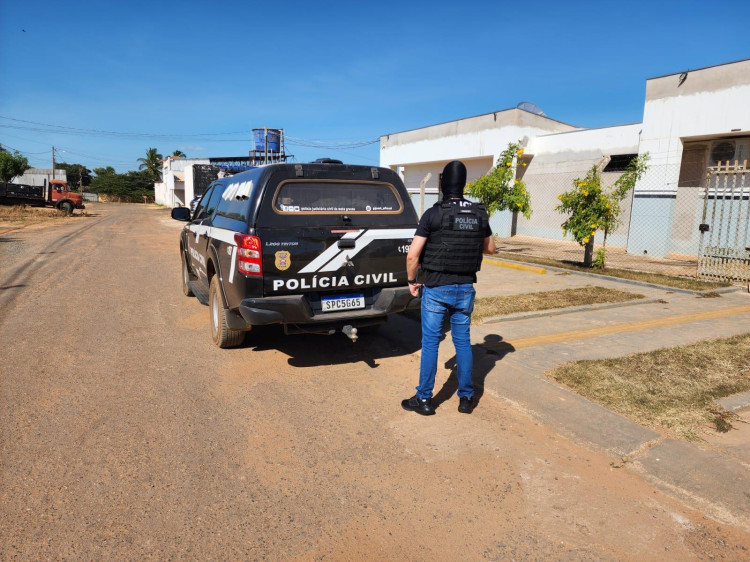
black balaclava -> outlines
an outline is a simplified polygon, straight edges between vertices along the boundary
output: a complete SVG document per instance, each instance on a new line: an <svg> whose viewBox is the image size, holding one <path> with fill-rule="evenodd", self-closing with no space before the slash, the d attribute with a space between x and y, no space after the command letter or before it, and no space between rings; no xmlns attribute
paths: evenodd
<svg viewBox="0 0 750 562"><path fill-rule="evenodd" d="M466 185L466 167L461 161L452 161L445 166L442 173L441 184L441 188L444 199L457 198L462 198L465 185Z"/></svg>

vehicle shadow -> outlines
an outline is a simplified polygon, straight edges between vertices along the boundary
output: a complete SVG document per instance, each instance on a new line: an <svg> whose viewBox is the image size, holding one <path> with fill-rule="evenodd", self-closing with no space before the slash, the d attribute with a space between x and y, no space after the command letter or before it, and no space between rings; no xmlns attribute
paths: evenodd
<svg viewBox="0 0 750 562"><path fill-rule="evenodd" d="M502 360L509 353L516 351L510 343L504 342L502 336L495 334L490 334L484 337L484 343L472 345L473 368L472 379L474 390L474 403L476 407L479 403L484 392L485 380L497 362ZM450 375L441 388L433 397L433 407L437 408L455 394L458 388L456 369L456 355L444 363L445 368L452 370Z"/></svg>
<svg viewBox="0 0 750 562"><path fill-rule="evenodd" d="M391 316L386 324L359 329L358 338L355 343L341 333L329 335L305 334L285 335L281 326L267 326L254 329L248 334L243 348L260 351L275 350L288 355L288 365L300 368L333 365L363 363L373 369L379 367L378 360L393 357L400 357L409 355L421 349L421 332L418 324L412 319L399 314Z"/></svg>

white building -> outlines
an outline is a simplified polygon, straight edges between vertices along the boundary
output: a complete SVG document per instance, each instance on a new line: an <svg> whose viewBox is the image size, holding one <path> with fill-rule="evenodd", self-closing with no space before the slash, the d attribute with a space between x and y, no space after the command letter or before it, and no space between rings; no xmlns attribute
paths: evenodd
<svg viewBox="0 0 750 562"><path fill-rule="evenodd" d="M155 202L169 207L186 206L197 195L202 195L208 187L212 181L227 174L237 173L255 167L248 157L181 158L170 156L165 159L162 164L162 182L155 183Z"/></svg>
<svg viewBox="0 0 750 562"><path fill-rule="evenodd" d="M437 181L444 165L451 160L462 160L467 166L468 180L472 181L490 170L508 143L521 141L526 147L522 166L517 166L517 177L522 178L530 192L533 214L530 220L507 212L494 215L491 222L495 232L504 237L520 234L550 239L563 239L560 225L565 218L554 210L558 195L571 188L576 177L583 177L593 165L601 167L604 185L614 181L634 155L649 153L650 169L637 185L621 216L623 224L609 239L613 245L626 247L628 252L656 256L675 254L697 255L699 241L698 227L702 219L704 188L707 169L718 161L737 160L740 166L750 152L750 59L736 62L654 78L647 80L643 122L595 129L583 129L551 119L524 104L516 108L383 136L381 140L380 163L400 173L420 210L420 184L427 175L425 208L437 199Z"/></svg>
<svg viewBox="0 0 750 562"><path fill-rule="evenodd" d="M12 179L12 183L37 186L44 186L51 179L63 180L67 181L67 173L65 169L54 169L54 179L53 176L52 169L28 168L23 174Z"/></svg>
<svg viewBox="0 0 750 562"><path fill-rule="evenodd" d="M165 159L162 164L162 182L155 183L155 202L169 207L186 206L194 196L193 166L197 165L210 165L210 160L206 158L201 159L193 158L182 158L170 156Z"/></svg>

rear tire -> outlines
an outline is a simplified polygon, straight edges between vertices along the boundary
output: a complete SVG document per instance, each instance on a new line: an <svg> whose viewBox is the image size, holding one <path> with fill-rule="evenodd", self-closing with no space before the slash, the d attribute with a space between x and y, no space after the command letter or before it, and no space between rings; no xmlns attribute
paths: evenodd
<svg viewBox="0 0 750 562"><path fill-rule="evenodd" d="M209 304L211 331L212 338L217 347L224 348L234 347L243 344L246 332L233 330L228 327L226 316L227 312L223 305L222 299L219 290L219 283L215 274L210 281L209 296Z"/></svg>
<svg viewBox="0 0 750 562"><path fill-rule="evenodd" d="M193 280L194 276L190 272L186 257L184 252L181 252L182 272L182 290L184 295L188 297L193 297L194 294L189 284L189 281Z"/></svg>

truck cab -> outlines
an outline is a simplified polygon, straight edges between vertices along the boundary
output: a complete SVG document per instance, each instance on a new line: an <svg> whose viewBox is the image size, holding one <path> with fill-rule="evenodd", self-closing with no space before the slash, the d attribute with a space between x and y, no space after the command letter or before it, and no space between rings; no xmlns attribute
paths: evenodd
<svg viewBox="0 0 750 562"><path fill-rule="evenodd" d="M51 205L67 214L71 214L74 208L79 209L85 208L82 194L69 191L67 181L52 178L49 182L49 190L48 199Z"/></svg>

